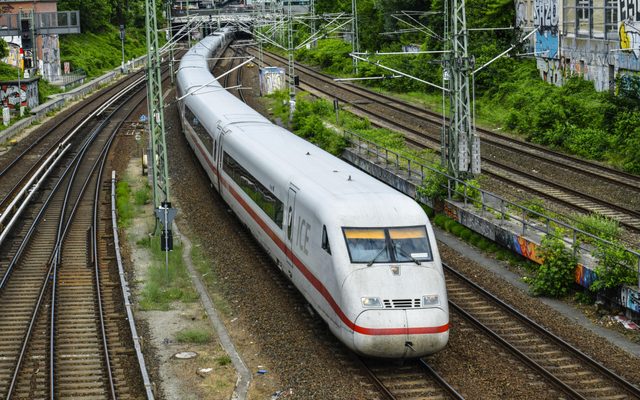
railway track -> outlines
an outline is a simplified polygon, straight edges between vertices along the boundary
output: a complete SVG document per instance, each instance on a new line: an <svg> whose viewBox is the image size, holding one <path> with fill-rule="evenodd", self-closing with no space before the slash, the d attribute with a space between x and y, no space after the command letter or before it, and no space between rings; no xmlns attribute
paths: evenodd
<svg viewBox="0 0 640 400"><path fill-rule="evenodd" d="M73 106L62 112L49 123L45 124L46 128L37 131L23 139L15 146L15 150L19 155L12 157L5 156L0 163L0 212L4 213L7 206L12 199L12 194L32 176L38 166L40 161L56 150L60 142L69 132L69 126L77 126L88 115L94 112L109 99L113 97L120 91L122 86L130 84L144 76L143 72L138 72L126 78L118 85L109 87L92 96L85 102ZM89 129L98 124L97 120L90 120L87 124Z"/></svg>
<svg viewBox="0 0 640 400"><path fill-rule="evenodd" d="M118 90L124 95L109 96L118 102L99 106L105 110L94 125L84 121L96 119L96 109L82 122L77 122L79 129L61 140L68 148L50 174L42 190L31 190L36 194L12 231L1 246L5 257L0 264L0 301L3 311L0 315L0 393L0 398L86 397L91 398L140 398L144 392L138 376L129 369L137 363L130 341L122 327L125 322L121 309L122 300L117 272L110 272L109 235L104 235L106 215L111 211L99 205L106 204L109 196L105 191L101 174L113 139L125 121L144 100L144 80ZM33 157L30 153L21 153L18 158ZM16 167L19 171L21 163L15 162Z"/></svg>
<svg viewBox="0 0 640 400"><path fill-rule="evenodd" d="M491 177L530 192L582 213L596 213L613 218L632 231L640 232L640 177L629 174L586 161L486 130L478 129L482 142L483 172ZM444 122L441 115L402 101L349 84L338 84L330 77L302 65L297 65L296 70L301 76L301 83L314 93L329 98L337 98L355 112L366 116L378 125L402 132L408 143L420 148L426 147L439 151L441 128ZM265 59L282 64L287 61L282 58L265 52Z"/></svg>
<svg viewBox="0 0 640 400"><path fill-rule="evenodd" d="M518 358L521 362L541 376L559 391L574 399L640 399L640 388L628 382L621 376L605 367L576 348L553 334L524 315L472 282L471 280L444 264L451 311L460 315Z"/></svg>
<svg viewBox="0 0 640 400"><path fill-rule="evenodd" d="M415 400L426 400L465 399L434 370L424 359L412 360L399 365L387 361L360 359L363 367L385 398L392 400L398 399Z"/></svg>

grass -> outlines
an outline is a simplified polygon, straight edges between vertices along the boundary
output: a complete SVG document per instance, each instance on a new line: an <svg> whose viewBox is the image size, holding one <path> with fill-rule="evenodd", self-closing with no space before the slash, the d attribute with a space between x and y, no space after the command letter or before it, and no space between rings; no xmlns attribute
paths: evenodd
<svg viewBox="0 0 640 400"><path fill-rule="evenodd" d="M18 68L2 62L0 62L0 80L17 80L18 78ZM23 79L24 75L21 73L19 78Z"/></svg>
<svg viewBox="0 0 640 400"><path fill-rule="evenodd" d="M99 76L105 72L121 65L122 60L121 49L121 42L118 28L108 25L103 33L85 33L78 35L60 35L60 46L61 62L70 62L73 70L85 72L89 78ZM132 28L127 30L127 34L125 42L125 59L130 60L146 53L145 30Z"/></svg>
<svg viewBox="0 0 640 400"><path fill-rule="evenodd" d="M610 240L616 239L620 238L621 233L621 229L619 225L619 222L608 217L596 213L587 215L581 214L576 214L573 216L577 224L578 228L593 235L601 237Z"/></svg>
<svg viewBox="0 0 640 400"><path fill-rule="evenodd" d="M138 240L136 245L149 251L151 263L145 278L145 284L141 294L140 307L144 310L168 310L172 301L194 302L198 299L198 295L193 288L185 265L182 258L182 246L178 243L174 243L174 249L168 253L161 250L160 242L161 236L157 235ZM144 214L145 206L150 199L150 189L147 182L143 183L142 187L133 191L132 187L133 183L130 177L126 177L117 183L116 190L116 202L119 227L126 228L131 226L135 216ZM168 254L168 268L164 263Z"/></svg>
<svg viewBox="0 0 640 400"><path fill-rule="evenodd" d="M118 226L122 228L126 228L130 226L133 217L135 213L135 208L131 201L131 190L129 184L126 180L118 182L116 186L116 203L118 219Z"/></svg>
<svg viewBox="0 0 640 400"><path fill-rule="evenodd" d="M219 366L223 366L230 365L232 361L230 357L228 355L224 355L219 357L218 358L217 356L216 361Z"/></svg>
<svg viewBox="0 0 640 400"><path fill-rule="evenodd" d="M160 250L160 236L152 236L149 240L137 242L142 245L146 245L151 254L152 264L147 272L145 284L141 294L140 307L144 310L169 310L172 302L176 301L191 302L198 301L198 293L193 289L187 269L182 259L182 247L178 244L174 243L174 249L168 253L168 266L165 263L165 257L167 253Z"/></svg>
<svg viewBox="0 0 640 400"><path fill-rule="evenodd" d="M196 328L186 329L181 331L176 334L176 338L177 342L182 343L205 344L211 342L211 334L207 330Z"/></svg>

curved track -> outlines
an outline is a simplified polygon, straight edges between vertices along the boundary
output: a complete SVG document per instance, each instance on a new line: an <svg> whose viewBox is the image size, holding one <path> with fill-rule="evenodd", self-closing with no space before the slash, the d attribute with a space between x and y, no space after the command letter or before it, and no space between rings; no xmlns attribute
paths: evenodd
<svg viewBox="0 0 640 400"><path fill-rule="evenodd" d="M597 213L618 220L620 224L633 231L640 232L640 177L629 174L576 158L486 130L478 130L481 136L484 173L521 189L549 199L562 205L583 213ZM332 78L297 63L296 71L300 74L302 85L313 93L330 98L337 98L344 103L353 111L369 118L378 125L403 132L408 143L422 148L427 147L440 151L440 132L444 121L440 115L390 97L353 85L335 83ZM265 58L275 64L285 65L285 59L265 52Z"/></svg>
<svg viewBox="0 0 640 400"><path fill-rule="evenodd" d="M96 122L96 114L91 113L86 122L74 122L81 128L65 141L71 144L71 149L49 177L44 189L37 191L37 199L31 203L1 248L6 257L0 265L0 303L4 311L0 315L0 353L4 356L0 360L0 393L2 398L68 397L115 398L138 398L143 389L139 379L129 368L135 364L135 356L125 349L131 347L119 326L125 318L121 315L121 292L116 284L118 276L109 275L105 238L100 232L106 228L100 215L110 211L101 206L110 198L104 191L101 175L111 142L126 119L145 99L144 80L135 85L117 90L123 97L109 95L119 103L109 105ZM33 153L21 153L19 159L31 158ZM128 112L121 109L129 105Z"/></svg>

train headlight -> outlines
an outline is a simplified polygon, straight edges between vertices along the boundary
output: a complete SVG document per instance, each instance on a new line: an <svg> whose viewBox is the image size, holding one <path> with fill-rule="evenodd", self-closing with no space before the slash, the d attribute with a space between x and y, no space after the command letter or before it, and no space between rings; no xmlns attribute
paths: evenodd
<svg viewBox="0 0 640 400"><path fill-rule="evenodd" d="M379 297L362 297L361 300L363 307L368 308L381 308L382 304Z"/></svg>
<svg viewBox="0 0 640 400"><path fill-rule="evenodd" d="M428 307L435 306L439 304L439 297L436 293L431 295L426 295L422 297L422 307Z"/></svg>

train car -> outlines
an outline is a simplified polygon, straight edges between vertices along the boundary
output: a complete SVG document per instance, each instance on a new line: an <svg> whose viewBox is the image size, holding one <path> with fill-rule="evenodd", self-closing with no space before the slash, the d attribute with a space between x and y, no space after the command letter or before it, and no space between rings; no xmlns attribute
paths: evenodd
<svg viewBox="0 0 640 400"><path fill-rule="evenodd" d="M177 75L181 118L185 136L215 188L283 272L325 321L332 332L349 348L364 356L397 359L421 357L443 349L448 342L449 324L448 302L441 262L430 221L416 202L312 144L275 125L229 93L215 80L209 69L207 59L221 49L231 33L224 31L208 37L192 48L182 59Z"/></svg>

